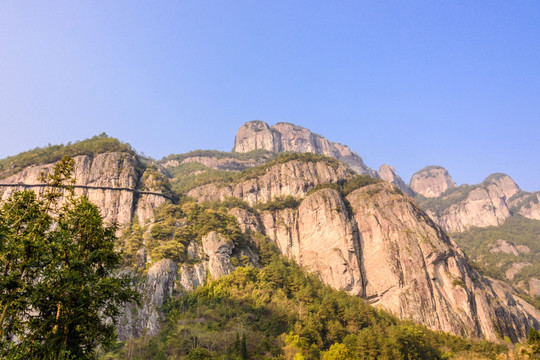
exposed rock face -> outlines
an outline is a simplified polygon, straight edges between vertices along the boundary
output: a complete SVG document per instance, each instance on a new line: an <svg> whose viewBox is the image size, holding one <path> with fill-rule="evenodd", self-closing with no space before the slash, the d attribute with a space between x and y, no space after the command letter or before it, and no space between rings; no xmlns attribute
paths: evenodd
<svg viewBox="0 0 540 360"><path fill-rule="evenodd" d="M440 225L448 232L461 232L473 227L497 226L502 224L506 219L514 214L518 214L528 218L540 220L540 193L528 193L521 191L518 185L506 174L497 173L489 176L481 184L469 186L463 185L448 194L429 190L421 184L427 180L420 181L416 180L417 192L425 196L429 195L436 198L426 205L422 199L417 199L426 212ZM433 177L428 181L434 181ZM411 179L411 187L414 187ZM413 179L419 177L415 175Z"/></svg>
<svg viewBox="0 0 540 360"><path fill-rule="evenodd" d="M400 176L396 174L394 167L390 166L384 163L379 169L379 174L380 178L388 182L393 184L403 192L408 195L412 196L413 194L412 190L406 185Z"/></svg>
<svg viewBox="0 0 540 360"><path fill-rule="evenodd" d="M357 190L347 197L353 209L359 229L366 283L366 298L403 318L411 318L432 328L470 336L484 336L491 340L497 338L497 328L514 340L524 338L532 316L534 324L540 322L540 313L497 283L484 277L469 267L463 254L456 246L425 214L406 198L392 192L388 185L376 184Z"/></svg>
<svg viewBox="0 0 540 360"><path fill-rule="evenodd" d="M516 246L512 243L506 241L502 239L498 239L496 243L497 244L491 244L490 247L490 252L493 253L497 253L501 252L518 256L520 252Z"/></svg>
<svg viewBox="0 0 540 360"><path fill-rule="evenodd" d="M86 195L92 203L98 206L105 222L110 224L117 223L120 227L130 223L134 212L138 215L139 221L146 222L153 214L153 209L168 199L162 196L149 194L142 194L138 196L128 189L137 190L140 181L136 169L139 164L136 157L128 154L115 152L99 154L94 156L81 155L74 157L74 171L73 176L76 180L76 185L92 188L75 188L75 195ZM7 178L0 181L7 184L40 184L40 173L49 173L55 164L42 165L29 167ZM0 187L0 195L3 200L9 198L14 191L24 189L20 187ZM150 178L146 185L146 190L160 192L151 187ZM37 187L29 189L41 192L45 189Z"/></svg>
<svg viewBox="0 0 540 360"><path fill-rule="evenodd" d="M329 182L333 183L350 178L353 176L344 165L335 165L320 161L314 162L305 162L297 160L293 160L282 164L277 164L271 167L262 175L251 179L247 179L231 186L219 186L215 184L204 185L196 188L189 191L187 195L202 201L210 201L223 200L228 197L232 196L242 199L252 206L259 202L267 202L277 197L291 195L298 198L305 196L310 189L319 184Z"/></svg>
<svg viewBox="0 0 540 360"><path fill-rule="evenodd" d="M247 152L259 149L265 149L276 153L285 152L309 152L331 156L346 163L354 170L360 174L368 174L375 177L377 173L365 165L361 157L346 146L332 142L319 135L313 133L307 129L302 127L287 123L279 123L270 127L265 122L259 121L251 121L242 125L238 131L235 140L233 151L238 152Z"/></svg>
<svg viewBox="0 0 540 360"><path fill-rule="evenodd" d="M133 337L139 337L145 334L152 336L158 335L159 329L159 325L162 315L160 312L160 308L168 297L172 295L175 286L174 282L177 274L177 265L171 260L164 259L156 263L149 269L146 281L142 285L142 292L141 307L137 308L132 304L127 305L122 318L117 326L119 339L124 340Z"/></svg>
<svg viewBox="0 0 540 360"><path fill-rule="evenodd" d="M208 156L193 156L185 159L180 163L197 162L211 168L223 170L234 171L241 171L247 168L253 167L259 165L260 165L265 161L261 160L250 159L248 160L241 160L233 158L219 158Z"/></svg>
<svg viewBox="0 0 540 360"><path fill-rule="evenodd" d="M479 187L471 191L467 196L465 200L452 205L447 209L437 213L427 210L428 214L433 218L446 230L452 232L464 231L474 226L479 227L494 226L501 225L512 214L503 199L489 189Z"/></svg>
<svg viewBox="0 0 540 360"><path fill-rule="evenodd" d="M410 182L410 187L414 192L422 195L428 198L438 197L439 196L448 189L456 187L456 185L450 176L447 170L438 166L429 166L422 170L421 170L413 175Z"/></svg>
<svg viewBox="0 0 540 360"><path fill-rule="evenodd" d="M206 282L208 275L213 279L217 279L234 271L236 267L232 265L231 258L235 247L233 242L228 240L221 233L211 232L202 238L202 244L192 241L188 247L188 254L190 261L181 265L179 269L176 263L167 259L158 261L150 268L146 277L140 285L142 294L141 305L138 309L132 304L127 304L125 310L117 328L120 340L124 340L132 337L136 338L146 334L152 336L157 335L160 327L160 321L163 317L160 309L167 298L178 292L195 289ZM239 254L248 256L256 265L258 259L255 255L240 249Z"/></svg>
<svg viewBox="0 0 540 360"><path fill-rule="evenodd" d="M489 176L482 183L486 185L493 195L497 195L501 198L507 201L522 190L519 187L513 180L510 176L501 173L497 173Z"/></svg>
<svg viewBox="0 0 540 360"><path fill-rule="evenodd" d="M489 176L482 184L470 186L462 186L451 194L440 197L441 204L450 204L436 210L429 208L425 209L432 218L447 231L452 232L457 232L464 231L472 227L481 227L501 225L512 214L508 205L507 200L518 192L519 188L510 177L504 174L495 174Z"/></svg>
<svg viewBox="0 0 540 360"><path fill-rule="evenodd" d="M312 272L316 273L329 285L337 289L342 289L358 295L363 295L362 276L359 260L356 255L360 252L358 235L354 223L350 220L347 208L338 192L330 189L323 189L305 198L298 210L288 209L277 213L265 212L262 219L267 235L276 242L281 252L285 255L294 259L300 264Z"/></svg>
<svg viewBox="0 0 540 360"><path fill-rule="evenodd" d="M536 192L538 193L528 194L522 197L530 201L520 203L521 205L518 210L519 214L530 219L540 220L540 192Z"/></svg>
<svg viewBox="0 0 540 360"><path fill-rule="evenodd" d="M294 259L302 265L319 275L324 282L332 286L367 298L371 303L381 306L399 317L410 319L434 329L472 337L484 337L495 340L499 331L515 341L526 337L528 326L540 324L540 313L498 282L484 277L469 266L464 255L436 224L408 198L396 192L392 185L384 183L367 186L352 193L346 197L352 207L354 216L348 212L339 193L329 189L320 190L305 198L298 209L287 209L274 212L265 212L260 216L266 234L275 241L282 253Z"/></svg>
<svg viewBox="0 0 540 360"><path fill-rule="evenodd" d="M540 295L540 280L536 278L531 278L529 281L529 294L533 297L539 297Z"/></svg>
<svg viewBox="0 0 540 360"><path fill-rule="evenodd" d="M210 275L213 279L217 279L234 271L234 268L230 259L234 245L232 241L225 239L222 235L212 231L205 236L202 240L203 249L208 258L208 268Z"/></svg>
<svg viewBox="0 0 540 360"><path fill-rule="evenodd" d="M228 214L235 216L241 230L246 233L258 231L258 233L262 231L261 225L257 217L252 213L243 209L239 208L234 208L229 210Z"/></svg>
<svg viewBox="0 0 540 360"><path fill-rule="evenodd" d="M530 263L526 263L520 262L518 263L513 263L511 267L506 271L505 276L508 280L513 280L517 273L518 274L523 268L533 265Z"/></svg>

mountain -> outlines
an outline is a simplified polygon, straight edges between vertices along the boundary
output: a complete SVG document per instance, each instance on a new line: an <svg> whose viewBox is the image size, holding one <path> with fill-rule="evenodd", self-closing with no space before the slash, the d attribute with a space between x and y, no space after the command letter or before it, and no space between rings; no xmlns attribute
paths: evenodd
<svg viewBox="0 0 540 360"><path fill-rule="evenodd" d="M251 121L242 125L238 131L235 140L233 151L243 153L259 149L264 149L275 153L288 152L308 152L330 156L344 162L352 169L360 174L367 174L371 176L376 176L376 172L365 165L361 157L347 146L332 142L319 135L313 133L307 129L293 124L280 122L271 127L266 123L262 121Z"/></svg>
<svg viewBox="0 0 540 360"><path fill-rule="evenodd" d="M364 165L360 157L344 146L330 142L306 129L289 124L277 124L271 128L263 122L250 122L242 125L235 140L235 153L202 151L181 155L173 155L156 162L146 159L123 147L97 146L104 138L90 139L88 145L92 151L71 145L56 149L75 157L76 192L86 195L98 205L106 221L120 224L119 247L124 249L126 270L139 275L143 298L140 306L128 303L118 329L120 337L125 340L142 336L160 334L170 310L169 304L191 298L192 291L214 283L209 280L233 278L246 269L264 269L275 256L267 248L272 247L335 290L341 290L343 299L353 295L404 320L409 320L437 331L443 331L473 339L501 340L505 336L514 342L526 339L528 328L540 326L540 312L517 295L511 287L500 281L485 276L471 265L469 260L439 224L401 189L403 182L390 166L381 167L380 174L386 181L372 176L376 173ZM16 189L30 188L40 192L38 173L49 170L57 155L49 156L51 149L38 149L33 153L0 161L5 176L0 180L0 194L5 199ZM430 182L428 186L414 185L435 200L460 187L451 187L446 170L437 168L417 178ZM495 175L478 188L489 196L522 199L506 178ZM342 342L345 336L343 331L335 339ZM360 175L350 163L363 170ZM305 298L315 294L306 290ZM521 207L529 200L520 200ZM21 159L35 159L23 163ZM437 183L443 181L447 189Z"/></svg>
<svg viewBox="0 0 540 360"><path fill-rule="evenodd" d="M423 209L441 226L448 232L461 232L476 227L497 226L503 224L505 220L513 215L520 215L532 219L540 219L540 193L529 193L522 191L509 175L498 173L488 176L481 184L456 186L447 170L441 167L428 167L412 175L410 187L415 193L415 198Z"/></svg>

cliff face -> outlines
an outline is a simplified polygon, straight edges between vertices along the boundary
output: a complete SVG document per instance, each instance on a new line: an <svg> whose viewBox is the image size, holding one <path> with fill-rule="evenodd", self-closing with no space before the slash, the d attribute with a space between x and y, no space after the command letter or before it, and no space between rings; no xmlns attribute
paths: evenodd
<svg viewBox="0 0 540 360"><path fill-rule="evenodd" d="M430 166L414 174L411 179L410 183L410 187L414 192L422 195L427 198L437 197L448 189L456 187L456 185L450 176L447 170L441 167Z"/></svg>
<svg viewBox="0 0 540 360"><path fill-rule="evenodd" d="M418 199L421 207L441 226L448 232L461 232L476 227L497 226L503 224L505 220L514 214L519 214L531 219L540 219L540 201L534 202L536 194L523 193L518 186L507 174L492 174L483 183L476 185L463 185L459 187L451 187L452 191L440 193L435 197L431 197L429 201ZM449 176L439 176L438 180L434 177L425 177L422 172L419 176L412 176L415 181L415 187L411 179L411 187L425 191L423 195L439 193L430 189L436 188L442 190ZM440 175L448 173L443 169L437 169Z"/></svg>
<svg viewBox="0 0 540 360"><path fill-rule="evenodd" d="M187 195L202 201L218 201L232 196L242 199L252 206L258 203L264 203L272 200L277 197L291 195L297 198L305 196L309 190L319 184L326 183L336 183L342 180L348 179L353 176L343 164L334 164L320 161L312 162L306 162L298 160L294 160L284 163L274 165L263 174L259 176L249 179L245 179L235 184L227 186L222 186L215 184L204 185L190 190Z"/></svg>
<svg viewBox="0 0 540 360"><path fill-rule="evenodd" d="M264 212L261 216L262 223L266 234L276 243L283 254L294 259L302 266L319 275L324 282L337 289L342 289L354 294L363 295L363 283L359 260L357 256L360 252L358 233L355 224L351 219L343 200L337 191L329 189L322 189L305 198L298 209L287 209L276 212Z"/></svg>
<svg viewBox="0 0 540 360"><path fill-rule="evenodd" d="M251 121L242 125L238 131L235 139L234 152L247 152L259 149L263 149L277 153L284 152L309 152L333 157L346 163L352 169L360 174L367 174L371 176L376 176L376 172L365 165L361 157L346 146L332 142L319 135L313 133L305 128L291 124L285 123L279 123L270 127L265 122L259 121Z"/></svg>
<svg viewBox="0 0 540 360"><path fill-rule="evenodd" d="M384 164L379 168L379 174L380 178L394 185L398 188L404 193L410 196L413 196L414 192L407 186L400 176L396 174L394 167Z"/></svg>
<svg viewBox="0 0 540 360"><path fill-rule="evenodd" d="M468 336L483 336L489 339L496 339L499 330L514 340L525 337L528 326L540 322L540 313L497 282L484 277L469 266L463 254L457 247L431 219L413 203L405 197L392 191L387 185L372 185L354 192L347 197L352 206L360 235L360 245L362 249L362 262L366 272L366 296L372 303L380 305L403 318L410 318L431 328Z"/></svg>
<svg viewBox="0 0 540 360"><path fill-rule="evenodd" d="M252 264L257 265L258 257L247 249L236 249L233 242L225 238L222 234L212 231L202 238L201 242L192 241L188 247L189 261L180 265L168 259L163 259L151 265L146 275L141 277L139 288L141 292L141 303L138 307L133 304L126 304L122 317L119 321L117 326L119 339L124 340L145 336L153 336L158 335L163 317L161 308L167 299L173 296L181 296L182 292L192 290L205 283L209 278L217 279L234 271L237 267L232 264L231 258L236 254L236 260L241 256L247 257ZM142 268L145 265L143 260Z"/></svg>
<svg viewBox="0 0 540 360"><path fill-rule="evenodd" d="M130 223L135 212L139 216L139 221L146 222L152 215L155 207L167 200L164 196L158 195L160 191L152 187L150 178L146 182L146 190L151 193L138 193L139 188L144 182L136 170L140 165L138 160L135 156L123 153L104 153L93 156L82 155L74 157L74 171L73 176L76 180L75 195L86 195L90 201L97 205L105 221L110 224L116 223L121 227ZM2 184L18 184L22 186L4 187L0 187L0 196L3 200L9 198L14 191L28 188L40 192L45 188L39 187L23 186L40 184L40 174L49 172L55 164L47 164L29 167L7 178L0 180ZM150 194L154 191L158 194Z"/></svg>
<svg viewBox="0 0 540 360"><path fill-rule="evenodd" d="M346 197L354 212L350 214L340 194L333 190L326 189L316 192L305 198L298 209L287 209L274 212L264 212L261 216L262 224L267 235L274 240L283 254L294 259L300 264L320 276L323 281L333 287L360 296L402 318L410 319L434 329L471 337L484 337L495 340L501 332L515 341L526 337L529 326L540 324L540 313L498 282L484 277L469 266L464 255L434 222L408 198L396 192L391 184L375 184L355 191Z"/></svg>

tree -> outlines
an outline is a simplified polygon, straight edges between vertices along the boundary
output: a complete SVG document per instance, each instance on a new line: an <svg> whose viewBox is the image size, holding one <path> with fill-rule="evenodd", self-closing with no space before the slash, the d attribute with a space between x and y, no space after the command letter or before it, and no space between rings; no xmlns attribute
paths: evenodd
<svg viewBox="0 0 540 360"><path fill-rule="evenodd" d="M80 359L92 359L97 347L107 347L115 341L115 323L124 302L138 301L138 295L133 286L132 278L127 275L119 275L116 271L121 261L121 254L114 249L116 239L114 226L104 226L98 208L85 197L74 197L72 185L74 181L71 176L74 163L70 157L64 157L54 168L50 175L41 175L47 186L43 196L27 190L17 192L0 206L0 354L1 358Z"/></svg>

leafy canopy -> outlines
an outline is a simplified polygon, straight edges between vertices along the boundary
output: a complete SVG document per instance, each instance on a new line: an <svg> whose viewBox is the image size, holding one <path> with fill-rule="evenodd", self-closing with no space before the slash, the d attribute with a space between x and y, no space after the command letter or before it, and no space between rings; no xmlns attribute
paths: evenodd
<svg viewBox="0 0 540 360"><path fill-rule="evenodd" d="M107 347L115 342L115 321L124 302L137 300L138 296L128 276L114 276L114 271L120 263L122 255L114 250L115 239L115 227L104 227L98 208L85 197L75 197L70 186L73 182L71 175L73 168L73 160L65 156L54 168L52 173L41 178L49 185L41 196L27 190L15 193L0 205L0 357L14 359L25 358L58 359L72 358L81 359L92 359L97 346Z"/></svg>

